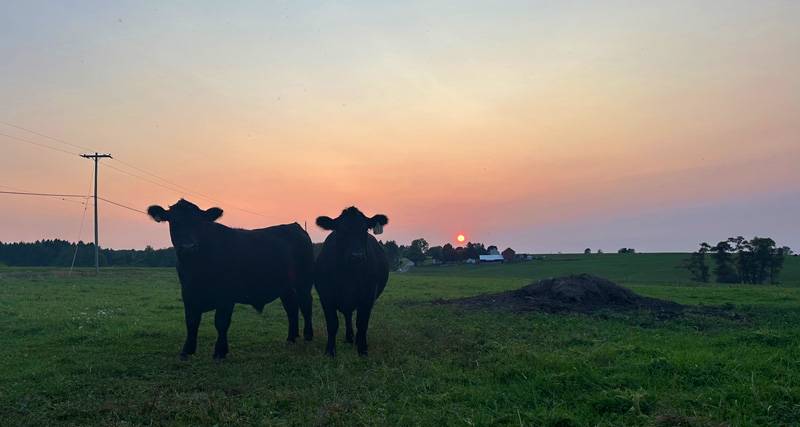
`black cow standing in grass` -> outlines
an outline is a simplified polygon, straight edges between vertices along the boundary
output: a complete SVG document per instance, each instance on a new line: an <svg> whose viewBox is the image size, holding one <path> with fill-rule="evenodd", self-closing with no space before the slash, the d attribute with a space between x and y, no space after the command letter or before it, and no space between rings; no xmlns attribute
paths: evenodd
<svg viewBox="0 0 800 427"><path fill-rule="evenodd" d="M382 246L367 230L372 229L375 234L381 234L383 226L388 223L388 217L380 214L368 218L354 206L344 210L336 220L326 216L317 217L316 224L322 228L332 231L325 241L315 265L315 285L324 311L328 334L326 353L331 357L335 356L335 341L339 322L337 310L343 313L346 321L346 342L353 343L352 313L357 312L356 327L357 325L356 342L358 351L361 356L367 355L367 332L370 316L374 303L387 285L389 267Z"/></svg>
<svg viewBox="0 0 800 427"><path fill-rule="evenodd" d="M260 312L266 304L280 297L289 320L288 341L293 342L299 335L299 322L298 309L302 311L304 319L304 338L311 341L313 335L312 318L313 253L311 240L303 228L297 223L252 230L234 229L215 222L224 212L216 207L204 211L192 203L182 199L167 210L159 206L149 206L148 213L156 222L169 221L170 236L177 255L177 267L185 313L187 336L180 357L185 360L196 351L198 330L203 312L215 310L215 325L218 334L213 359L223 360L229 351L227 336L235 303L250 304Z"/></svg>

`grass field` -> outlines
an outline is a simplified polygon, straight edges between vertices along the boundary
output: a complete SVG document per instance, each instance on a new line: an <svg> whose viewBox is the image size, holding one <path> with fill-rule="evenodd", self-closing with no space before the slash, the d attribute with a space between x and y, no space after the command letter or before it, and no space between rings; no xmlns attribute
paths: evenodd
<svg viewBox="0 0 800 427"><path fill-rule="evenodd" d="M279 303L270 304L262 316L247 306L237 306L230 333L231 353L225 363L214 364L211 357L215 334L212 314L204 316L197 355L187 363L176 358L184 337L182 305L174 269L115 269L92 275L68 277L56 270L0 268L0 421L2 425L605 425L800 425L800 257L788 258L780 285L694 285L679 266L685 254L558 255L525 264L427 267L391 276L388 288L376 306L370 327L370 357L358 358L354 349L341 342L336 360L323 357L325 326L315 300L315 341L285 344L286 320ZM616 281L639 293L691 305L725 305L742 318L694 314L661 321L646 313L571 315L468 310L426 303L432 300L513 289L540 278L581 272L593 273Z"/></svg>

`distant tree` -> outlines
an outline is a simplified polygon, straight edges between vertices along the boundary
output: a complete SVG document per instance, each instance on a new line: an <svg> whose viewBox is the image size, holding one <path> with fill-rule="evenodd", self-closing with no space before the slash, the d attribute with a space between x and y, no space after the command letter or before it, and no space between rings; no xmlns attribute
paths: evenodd
<svg viewBox="0 0 800 427"><path fill-rule="evenodd" d="M0 262L10 266L43 266L66 267L70 266L75 256L75 266L82 267L89 267L94 265L94 245L80 241L76 243L56 239L54 240L43 240L32 242L0 243ZM173 248L157 249L148 246L143 250L125 250L101 249L99 253L100 266L170 267L175 265L176 261L175 253Z"/></svg>
<svg viewBox="0 0 800 427"><path fill-rule="evenodd" d="M465 248L464 260L465 259L478 259L480 254L480 247L470 242L468 242Z"/></svg>
<svg viewBox="0 0 800 427"><path fill-rule="evenodd" d="M786 254L792 251L787 247L778 248L774 239L755 237L749 241L741 236L736 236L720 242L713 247L709 247L707 251L711 253L715 264L713 271L716 277L716 281L724 283L742 283L759 284L767 282L772 283L777 283L779 274L782 269Z"/></svg>
<svg viewBox="0 0 800 427"><path fill-rule="evenodd" d="M442 248L442 262L456 262L458 261L456 252L454 247L450 243L446 243Z"/></svg>
<svg viewBox="0 0 800 427"><path fill-rule="evenodd" d="M443 247L441 246L433 246L428 249L426 254L433 259L440 262L443 262Z"/></svg>
<svg viewBox="0 0 800 427"><path fill-rule="evenodd" d="M420 251L424 253L428 251L429 247L429 245L427 241L423 238L418 238L420 239L416 239L411 242L411 247L417 247L421 250Z"/></svg>
<svg viewBox="0 0 800 427"><path fill-rule="evenodd" d="M598 249L597 252L597 254L602 254L604 253L602 249Z"/></svg>
<svg viewBox="0 0 800 427"><path fill-rule="evenodd" d="M755 283L757 279L757 269L755 256L751 242L746 240L743 236L739 236L734 238L729 238L727 241L731 247L730 251L736 254L735 261L736 274L740 282L745 283Z"/></svg>
<svg viewBox="0 0 800 427"><path fill-rule="evenodd" d="M748 283L764 283L766 280L773 284L778 282L778 276L783 267L784 259L784 254L782 250L776 247L775 241L770 238L764 238L754 237L750 242L754 260L751 274Z"/></svg>
<svg viewBox="0 0 800 427"><path fill-rule="evenodd" d="M716 264L713 271L716 277L716 281L722 283L738 283L740 279L734 266L733 265L733 257L731 253L733 249L728 241L722 241L709 249Z"/></svg>
<svg viewBox="0 0 800 427"><path fill-rule="evenodd" d="M467 254L466 248L458 246L460 247L455 248L456 257L455 255L455 257L456 261L460 262L465 260L468 259Z"/></svg>
<svg viewBox="0 0 800 427"><path fill-rule="evenodd" d="M590 248L586 248L584 251L584 254L591 254L591 250Z"/></svg>
<svg viewBox="0 0 800 427"><path fill-rule="evenodd" d="M778 277L781 270L782 270L785 259L791 252L791 248L785 246L776 250L775 254L770 265L770 272L769 277L772 284L778 283Z"/></svg>
<svg viewBox="0 0 800 427"><path fill-rule="evenodd" d="M415 239L411 244L405 256L410 260L416 265L419 265L427 259L425 254L428 249L428 244L426 240L422 238L418 239Z"/></svg>
<svg viewBox="0 0 800 427"><path fill-rule="evenodd" d="M620 254L633 254L635 253L635 249L631 248L626 248L624 247L618 250L619 255Z"/></svg>
<svg viewBox="0 0 800 427"><path fill-rule="evenodd" d="M709 281L709 268L706 262L706 255L710 248L710 247L706 242L702 242L699 250L691 254L690 258L687 264L687 267L691 274L692 280L705 283Z"/></svg>

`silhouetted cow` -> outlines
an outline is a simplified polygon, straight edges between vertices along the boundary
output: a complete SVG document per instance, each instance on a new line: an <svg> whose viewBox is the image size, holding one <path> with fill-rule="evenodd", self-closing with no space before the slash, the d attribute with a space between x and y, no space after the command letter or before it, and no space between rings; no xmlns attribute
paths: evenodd
<svg viewBox="0 0 800 427"><path fill-rule="evenodd" d="M159 206L149 206L148 213L156 222L169 221L170 236L177 255L177 268L185 312L187 335L180 357L185 360L196 351L198 327L204 312L215 310L215 324L218 334L213 357L218 360L225 358L229 350L227 336L234 304L251 304L260 312L267 303L280 298L289 320L288 341L293 342L298 335L298 308L302 311L304 319L304 336L306 340L312 339L313 333L311 314L312 298L310 293L313 281L313 253L311 240L303 228L297 223L252 230L234 229L215 222L223 213L222 209L214 207L204 211L192 203L182 199L166 210Z"/></svg>
<svg viewBox="0 0 800 427"><path fill-rule="evenodd" d="M372 236L368 234L368 229L372 229L375 234L382 232L382 227L388 223L388 218L381 214L368 218L354 206L344 210L336 220L326 216L317 217L316 224L322 228L333 231L325 241L315 265L315 285L324 311L328 334L326 353L331 357L335 356L335 341L339 322L337 310L343 312L346 323L346 342L353 343L352 313L357 310L356 324L357 328L356 343L360 355L367 355L367 332L370 315L375 301L385 288L388 278L388 263L380 243Z"/></svg>

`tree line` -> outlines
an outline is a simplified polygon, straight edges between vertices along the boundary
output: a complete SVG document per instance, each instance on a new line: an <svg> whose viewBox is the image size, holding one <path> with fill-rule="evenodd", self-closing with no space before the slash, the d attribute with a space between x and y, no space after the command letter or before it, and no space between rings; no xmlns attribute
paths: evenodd
<svg viewBox="0 0 800 427"><path fill-rule="evenodd" d="M74 243L58 239L52 240L41 240L33 242L0 243L0 263L9 266L35 266L70 267L75 256L75 267L93 267L95 262L93 243L85 243L81 241ZM101 266L152 267L174 267L176 263L175 252L173 248L157 249L147 246L144 250L127 249L121 250L100 248L99 261Z"/></svg>
<svg viewBox="0 0 800 427"><path fill-rule="evenodd" d="M422 263L429 258L440 263L448 263L463 262L470 259L478 259L480 255L489 255L491 249L498 249L493 245L488 246L483 243L477 243L469 242L462 246L455 247L449 243L443 245L431 246L423 237L412 241L409 246L399 245L394 241L381 242L391 267L395 269L399 266L401 258L406 258L418 265ZM510 251L510 247L502 252ZM511 250L512 255L515 252Z"/></svg>
<svg viewBox="0 0 800 427"><path fill-rule="evenodd" d="M728 238L712 246L705 242L701 243L699 249L692 253L686 265L694 281L703 282L709 282L713 273L716 282L725 283L745 283L749 284L778 283L779 275L783 267L785 257L792 254L792 250L788 246L778 247L773 239L756 237L748 240L741 236ZM707 262L707 257L713 261L713 266Z"/></svg>
<svg viewBox="0 0 800 427"><path fill-rule="evenodd" d="M75 255L75 267L94 267L94 244L81 241L75 243L58 239L29 242L0 243L0 264L11 266L30 266L69 267ZM399 245L394 241L381 242L392 268L396 269L400 264L400 258L407 258L416 264L422 263L429 257L440 262L457 262L475 258L490 253L483 243L468 243L463 247L454 248L451 244L430 247L424 238L413 240L410 245ZM174 248L157 249L147 246L144 250L130 249L112 249L100 248L99 259L101 266L140 267L173 267L177 264ZM314 244L315 256L321 247L321 243Z"/></svg>
<svg viewBox="0 0 800 427"><path fill-rule="evenodd" d="M33 242L18 242L8 243L0 242L0 264L11 266L32 266L69 267L75 255L75 267L94 267L94 244L81 241L75 243L59 239L39 240ZM454 248L451 244L430 247L424 238L413 240L410 245L399 245L394 241L381 242L391 266L394 270L399 266L401 258L407 258L416 264L422 263L429 257L440 262L457 262L475 258L490 253L483 243L468 243L463 247ZM157 249L147 246L144 250L130 249L112 249L100 248L99 259L101 266L149 267L173 267L177 264L174 248ZM321 247L321 243L314 244L315 256Z"/></svg>

